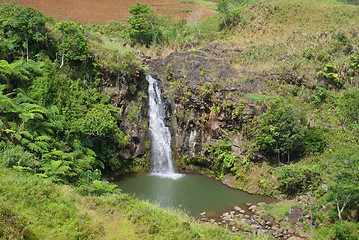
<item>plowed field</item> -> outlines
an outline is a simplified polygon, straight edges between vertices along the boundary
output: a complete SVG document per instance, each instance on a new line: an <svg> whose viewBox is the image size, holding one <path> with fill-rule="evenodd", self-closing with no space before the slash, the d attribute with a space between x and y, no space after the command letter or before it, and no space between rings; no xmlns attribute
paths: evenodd
<svg viewBox="0 0 359 240"><path fill-rule="evenodd" d="M214 11L199 6L190 0L143 0L139 1L133 0L16 0L23 6L30 6L41 11L47 16L51 16L59 20L69 20L82 23L106 23L111 20L125 22L130 15L128 12L129 7L138 2L144 3L150 6L159 15L171 16L175 19L185 19L192 20L207 17L215 14ZM6 0L0 0L0 2L9 2Z"/></svg>

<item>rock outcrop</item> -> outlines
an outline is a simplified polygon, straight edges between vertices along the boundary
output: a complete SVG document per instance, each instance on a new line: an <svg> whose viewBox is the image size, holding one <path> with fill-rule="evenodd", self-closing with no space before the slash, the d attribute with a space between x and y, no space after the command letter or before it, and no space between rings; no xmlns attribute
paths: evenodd
<svg viewBox="0 0 359 240"><path fill-rule="evenodd" d="M219 219L215 219L207 218L205 213L201 214L201 217L196 221L201 222L207 222L219 225L227 225L232 232L243 231L253 234L254 231L259 236L263 233L269 234L278 239L285 240L303 240L312 238L312 232L307 230L313 228L312 221L307 220L311 220L311 216L301 208L296 206L292 207L288 216L286 216L281 219L276 219L267 215L264 208L267 204L265 203L259 203L256 205L248 204L242 208L238 206L234 207L233 211L223 213ZM295 221L291 220L295 216Z"/></svg>
<svg viewBox="0 0 359 240"><path fill-rule="evenodd" d="M188 170L187 166L192 164L207 167L211 160L203 157L208 150L208 146L217 144L222 139L228 137L232 144L233 155L244 157L247 142L246 133L243 129L243 124L252 119L254 115L264 111L265 107L248 98L248 93L257 93L268 92L268 86L259 73L254 73L238 71L231 64L231 58L239 56L243 49L231 43L225 44L218 44L214 43L197 50L182 52L175 52L162 59L152 59L147 62L151 75L160 80L165 97L170 103L170 112L171 120L169 124L173 137L172 141L174 153L174 158L179 166ZM182 162L184 156L187 160L194 156L195 161ZM240 113L236 113L234 109L240 109ZM201 160L198 156L202 156Z"/></svg>

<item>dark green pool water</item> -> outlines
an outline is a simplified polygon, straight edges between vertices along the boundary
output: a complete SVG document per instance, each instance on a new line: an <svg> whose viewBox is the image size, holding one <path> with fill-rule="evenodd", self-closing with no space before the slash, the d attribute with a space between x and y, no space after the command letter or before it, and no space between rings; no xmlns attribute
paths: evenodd
<svg viewBox="0 0 359 240"><path fill-rule="evenodd" d="M239 205L247 203L272 202L272 198L257 195L253 195L227 187L219 182L199 175L186 174L182 177L177 179L166 178L150 175L134 175L125 177L116 183L125 193L133 194L140 199L146 199L158 203L161 207L174 208L180 208L185 210L192 216L197 217L203 212L212 212L212 216L222 213L226 211L231 211L235 205Z"/></svg>

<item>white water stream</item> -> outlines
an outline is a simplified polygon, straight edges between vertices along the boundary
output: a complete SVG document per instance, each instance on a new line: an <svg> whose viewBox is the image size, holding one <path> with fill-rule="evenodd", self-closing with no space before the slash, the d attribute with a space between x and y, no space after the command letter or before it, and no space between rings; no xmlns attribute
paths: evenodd
<svg viewBox="0 0 359 240"><path fill-rule="evenodd" d="M172 161L171 137L169 129L165 125L164 121L165 117L165 107L163 103L162 98L161 91L158 86L158 81L151 76L147 74L146 78L149 83L148 91L149 99L149 108L148 112L149 116L149 128L151 135L151 161L153 165L152 175L157 175L157 176L175 179L182 177L184 175L175 172Z"/></svg>

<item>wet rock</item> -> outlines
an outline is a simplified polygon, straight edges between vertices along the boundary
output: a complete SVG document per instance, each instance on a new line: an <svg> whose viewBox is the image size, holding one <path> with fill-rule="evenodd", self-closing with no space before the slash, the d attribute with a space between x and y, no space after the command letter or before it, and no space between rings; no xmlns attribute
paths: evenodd
<svg viewBox="0 0 359 240"><path fill-rule="evenodd" d="M268 205L264 202L260 202L256 205L262 207Z"/></svg>
<svg viewBox="0 0 359 240"><path fill-rule="evenodd" d="M249 207L248 210L254 212L256 211L257 207L256 205L253 205Z"/></svg>
<svg viewBox="0 0 359 240"><path fill-rule="evenodd" d="M271 226L273 226L274 225L272 221L268 221L267 220L266 225Z"/></svg>
<svg viewBox="0 0 359 240"><path fill-rule="evenodd" d="M223 221L233 221L232 217L230 216L225 216L221 219L223 219Z"/></svg>
<svg viewBox="0 0 359 240"><path fill-rule="evenodd" d="M206 214L206 213L207 212L203 212L199 214L202 216Z"/></svg>
<svg viewBox="0 0 359 240"><path fill-rule="evenodd" d="M250 216L248 215L244 215L245 220L246 219L250 219Z"/></svg>
<svg viewBox="0 0 359 240"><path fill-rule="evenodd" d="M234 210L238 212L242 212L243 211L239 206L236 206L235 205Z"/></svg>

